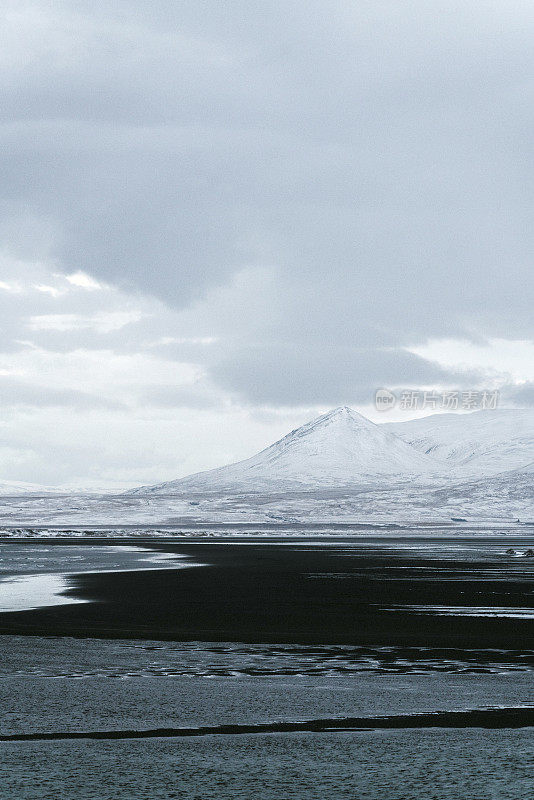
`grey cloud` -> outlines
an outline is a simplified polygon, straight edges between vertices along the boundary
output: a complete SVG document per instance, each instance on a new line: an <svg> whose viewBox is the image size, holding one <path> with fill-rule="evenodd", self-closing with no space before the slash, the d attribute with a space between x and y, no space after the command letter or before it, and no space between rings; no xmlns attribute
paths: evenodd
<svg viewBox="0 0 534 800"><path fill-rule="evenodd" d="M405 3L287 2L132 2L97 2L33 3L13 41L12 66L0 81L4 124L0 124L3 226L14 252L53 257L62 269L82 269L134 292L151 293L183 315L248 267L270 271L275 278L260 304L242 292L229 320L213 319L215 329L206 333L224 338L221 348L198 352L198 359L224 387L260 402L341 402L366 396L374 384L388 384L400 373L405 383L439 379L435 367L407 357L402 348L441 336L533 337L532 225L527 210L532 204L531 105L528 92L533 68L534 8L513 0L482 8L476 1L431 5L420 0ZM139 347L139 327L107 338ZM51 348L84 338L79 333L63 338L48 333Z"/></svg>
<svg viewBox="0 0 534 800"><path fill-rule="evenodd" d="M534 382L529 382L519 385L508 385L501 388L501 398L506 404L510 404L521 407L527 407L534 406Z"/></svg>
<svg viewBox="0 0 534 800"><path fill-rule="evenodd" d="M65 407L85 410L96 409L111 409L116 410L126 407L122 403L105 397L94 395L88 392L66 389L55 389L49 386L34 384L11 378L0 377L0 407L31 407L35 408L48 407Z"/></svg>
<svg viewBox="0 0 534 800"><path fill-rule="evenodd" d="M166 408L213 409L220 406L220 398L219 394L215 392L211 393L202 387L186 387L169 384L151 387L144 392L141 397L138 398L138 402L154 407Z"/></svg>
<svg viewBox="0 0 534 800"><path fill-rule="evenodd" d="M238 390L247 401L258 404L301 405L303 396L310 403L332 405L337 402L360 404L372 403L377 388L420 386L445 384L460 388L478 386L483 376L475 372L447 371L434 364L407 352L361 349L348 346L342 348L326 344L303 347L288 346L275 349L271 346L246 348L212 366L214 376L225 387Z"/></svg>

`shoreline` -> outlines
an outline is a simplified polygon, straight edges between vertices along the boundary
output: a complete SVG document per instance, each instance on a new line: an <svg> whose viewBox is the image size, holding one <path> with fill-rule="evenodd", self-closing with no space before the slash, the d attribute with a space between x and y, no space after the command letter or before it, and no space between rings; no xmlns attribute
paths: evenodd
<svg viewBox="0 0 534 800"><path fill-rule="evenodd" d="M74 569L66 571L52 571L24 572L8 571L0 574L0 614L39 610L61 605L92 602L91 600L77 597L72 592L77 576L88 575L116 574L126 572L190 568L203 565L186 561L180 562L181 556L176 553L167 553L136 544L132 546L124 543L118 544L108 542L107 546L114 552L139 554L139 563L143 565L137 567L134 563L123 568L108 568L104 565L91 564L85 569ZM73 546L80 542L71 542ZM35 545L35 540L30 541Z"/></svg>

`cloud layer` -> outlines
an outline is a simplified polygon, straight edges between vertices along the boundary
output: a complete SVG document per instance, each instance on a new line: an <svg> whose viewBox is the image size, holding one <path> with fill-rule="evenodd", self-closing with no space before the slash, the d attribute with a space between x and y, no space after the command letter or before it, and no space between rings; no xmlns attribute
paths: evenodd
<svg viewBox="0 0 534 800"><path fill-rule="evenodd" d="M483 8L479 2L393 2L326 0L252 3L208 0L104 2L5 2L0 77L0 219L2 336L0 342L0 400L13 438L5 447L22 449L23 415L70 408L83 429L84 414L116 431L128 423L133 431L139 414L196 414L195 429L223 416L229 440L242 430L250 441L248 452L310 411L344 403L368 405L377 386L488 385L488 379L509 384L509 375L485 362L440 359L440 341L465 341L483 348L494 340L533 341L532 120L534 7L523 0L501 0ZM194 453L194 434L172 442L187 455L167 458L168 471L215 466L219 458L247 455L247 447L210 444ZM66 457L59 481L71 471L88 476L85 456ZM12 479L46 480L46 468L25 466ZM155 461L139 479L175 477ZM132 452L113 463L114 474L131 461ZM0 477L11 478L12 463L4 461ZM511 383L522 380L520 365Z"/></svg>

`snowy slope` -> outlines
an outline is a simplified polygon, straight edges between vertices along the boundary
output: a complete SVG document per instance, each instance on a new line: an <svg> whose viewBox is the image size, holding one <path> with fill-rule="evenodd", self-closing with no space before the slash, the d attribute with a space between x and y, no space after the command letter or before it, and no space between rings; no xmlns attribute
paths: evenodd
<svg viewBox="0 0 534 800"><path fill-rule="evenodd" d="M36 495L41 495L53 493L57 493L58 490L54 490L53 488L40 486L40 485L22 482L10 481L0 481L0 496Z"/></svg>
<svg viewBox="0 0 534 800"><path fill-rule="evenodd" d="M489 476L520 469L533 462L534 456L534 411L530 409L500 409L478 411L467 414L439 414L408 422L384 424L384 427L421 452L434 457L450 465L457 478Z"/></svg>
<svg viewBox="0 0 534 800"><path fill-rule="evenodd" d="M293 431L260 453L244 461L155 486L138 488L132 492L162 494L185 491L229 490L234 491L264 491L307 487L354 486L389 476L406 479L413 475L426 476L443 472L443 466L434 459L407 444L383 426L377 425L348 407L341 407L321 416Z"/></svg>
<svg viewBox="0 0 534 800"><path fill-rule="evenodd" d="M72 495L81 495L85 496L94 494L103 495L109 493L109 490L98 489L79 486L59 485L61 486L48 486L24 482L12 481L0 481L0 497L33 496L40 496L57 495L61 496Z"/></svg>

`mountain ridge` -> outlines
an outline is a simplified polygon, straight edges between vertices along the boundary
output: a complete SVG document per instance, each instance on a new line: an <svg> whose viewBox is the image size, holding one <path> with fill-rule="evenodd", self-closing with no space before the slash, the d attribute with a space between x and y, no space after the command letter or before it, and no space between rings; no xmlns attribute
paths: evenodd
<svg viewBox="0 0 534 800"><path fill-rule="evenodd" d="M191 490L242 490L340 486L354 486L387 476L408 479L412 476L426 476L439 473L444 467L433 459L407 444L398 436L373 422L347 406L340 406L306 423L250 458L228 465L163 483L131 490L127 493L168 493Z"/></svg>
<svg viewBox="0 0 534 800"><path fill-rule="evenodd" d="M465 414L435 414L418 419L399 423L385 423L385 427L420 452L432 455L449 466L458 478L470 479L479 476L489 476L520 469L529 465L534 458L534 412L530 409L499 409L495 410L480 410Z"/></svg>

